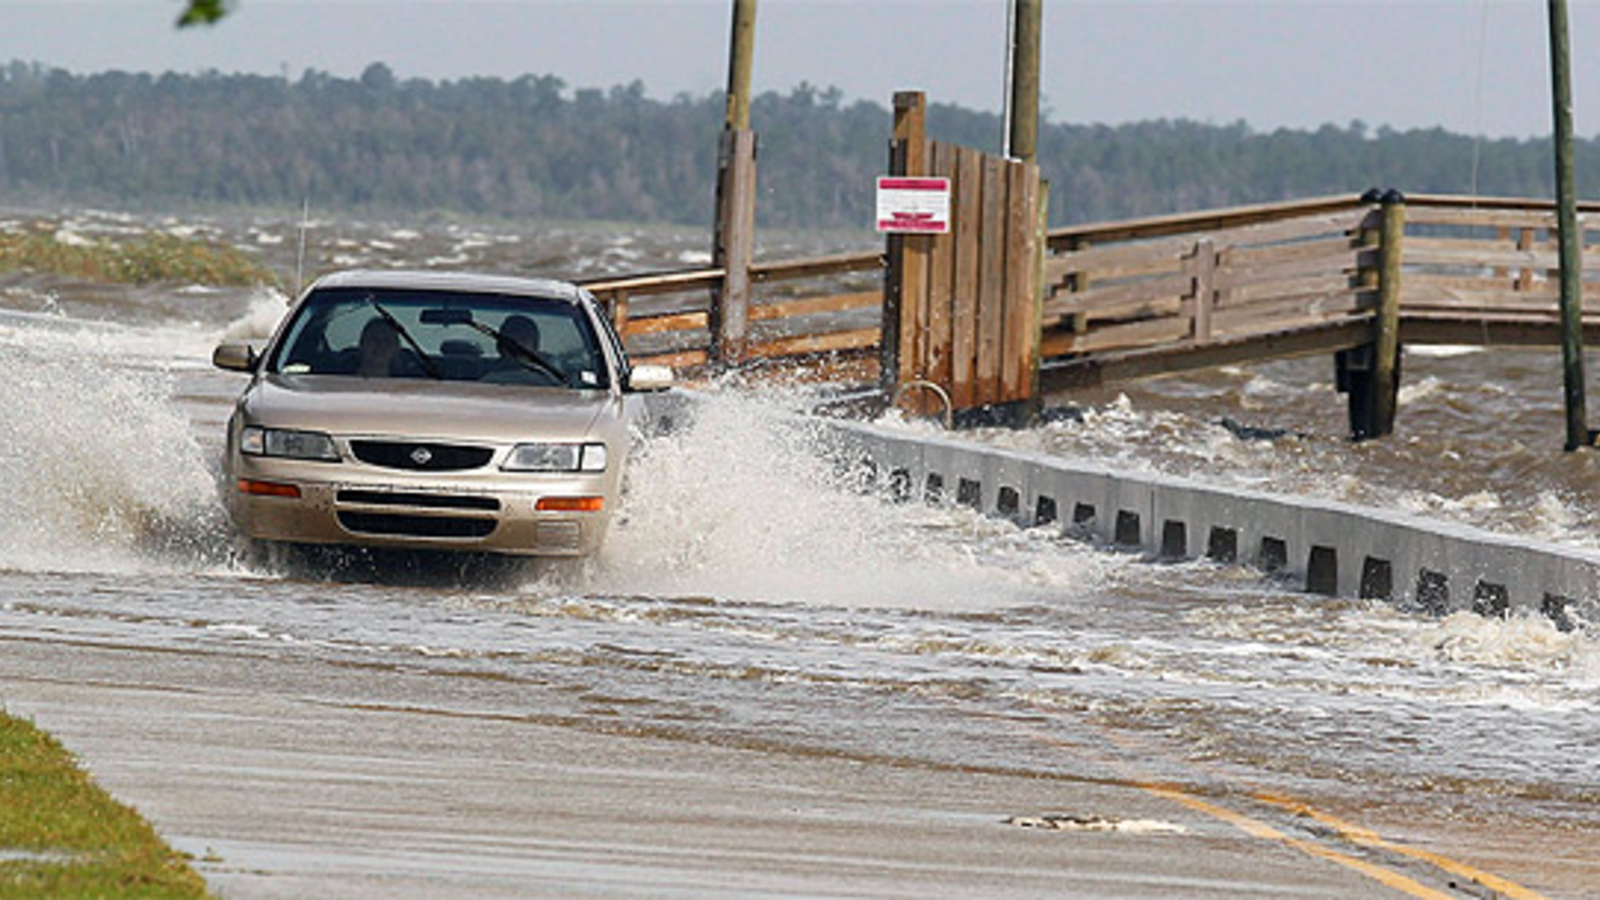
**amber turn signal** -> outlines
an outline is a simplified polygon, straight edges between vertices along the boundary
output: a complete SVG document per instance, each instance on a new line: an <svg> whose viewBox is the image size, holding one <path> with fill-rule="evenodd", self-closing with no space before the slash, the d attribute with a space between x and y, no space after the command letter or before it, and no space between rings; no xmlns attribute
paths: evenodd
<svg viewBox="0 0 1600 900"><path fill-rule="evenodd" d="M604 498L600 496L581 496L579 497L545 497L538 500L536 507L539 511L597 512L603 510Z"/></svg>
<svg viewBox="0 0 1600 900"><path fill-rule="evenodd" d="M244 479L239 479L237 483L237 490L242 493L263 496L271 496L298 499L302 495L297 485Z"/></svg>

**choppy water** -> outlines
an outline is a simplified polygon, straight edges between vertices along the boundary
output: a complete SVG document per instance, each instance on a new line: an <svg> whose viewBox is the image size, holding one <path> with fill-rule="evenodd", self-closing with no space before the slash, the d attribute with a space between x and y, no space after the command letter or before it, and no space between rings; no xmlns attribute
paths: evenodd
<svg viewBox="0 0 1600 900"><path fill-rule="evenodd" d="M598 560L538 566L507 583L361 584L252 571L237 562L215 492L216 445L239 378L207 366L216 339L265 334L285 302L272 291L116 288L13 277L0 288L0 635L96 641L183 651L275 655L459 677L466 706L477 678L517 682L530 710L566 722L751 747L1104 779L1110 757L1134 757L1149 775L1221 793L1274 790L1381 820L1415 822L1421 835L1495 824L1600 848L1600 633L1558 633L1542 619L1416 618L1377 604L1311 598L1245 570L1198 563L1159 566L951 508L897 507L841 489L787 416L800 401L717 386L692 424L648 446L634 468L624 516ZM1560 455L1555 361L1525 353L1411 356L1398 439L1355 447L1345 441L1328 361L1283 363L1137 385L1082 398L1084 422L979 436L1012 446L1109 458L1122 465L1410 509L1563 540L1596 543L1594 454ZM399 263L569 275L694 263L703 235L582 229L523 231L437 226L324 225L312 266ZM292 270L293 226L265 221L198 225L261 251L275 268ZM85 213L60 225L75 235L120 228L198 226ZM1217 424L1224 417L1298 434L1250 441Z"/></svg>

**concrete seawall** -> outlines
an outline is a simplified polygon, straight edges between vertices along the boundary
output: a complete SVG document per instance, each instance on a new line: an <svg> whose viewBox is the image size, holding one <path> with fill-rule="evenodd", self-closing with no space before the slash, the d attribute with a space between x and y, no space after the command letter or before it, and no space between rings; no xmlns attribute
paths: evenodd
<svg viewBox="0 0 1600 900"><path fill-rule="evenodd" d="M1496 534L1471 527L1341 503L1215 486L1177 477L1124 473L1078 460L1013 452L935 436L912 436L867 424L827 421L829 451L839 464L894 500L957 503L1028 526L1060 527L1066 534L1162 559L1208 558L1252 565L1291 580L1307 591L1321 595L1385 599L1403 608L1440 616L1463 608L1491 616L1526 610L1539 611L1565 630L1582 620L1600 621L1600 552Z"/></svg>

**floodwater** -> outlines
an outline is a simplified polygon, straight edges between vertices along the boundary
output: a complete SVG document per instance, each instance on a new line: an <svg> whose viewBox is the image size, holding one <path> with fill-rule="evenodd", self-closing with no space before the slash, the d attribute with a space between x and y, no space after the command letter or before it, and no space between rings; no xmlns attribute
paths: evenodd
<svg viewBox="0 0 1600 900"><path fill-rule="evenodd" d="M388 666L460 681L463 705L483 678L523 686L529 708L564 722L706 744L1096 779L1106 777L1109 756L1137 760L1140 777L1223 798L1265 791L1297 798L1373 827L1407 822L1408 838L1443 852L1481 835L1581 862L1600 849L1600 630L1560 633L1539 617L1426 619L1375 603L1313 598L1251 571L1201 562L1162 566L953 508L899 507L843 489L790 416L805 397L713 384L696 417L636 457L625 510L598 560L540 565L501 579L371 579L251 570L237 558L215 491L220 430L242 381L207 365L216 340L265 335L285 307L279 293L198 286L134 290L15 275L0 281L0 617L0 638L78 641L188 653L247 652L342 665ZM1027 432L985 432L982 440L1261 488L1406 509L1548 539L1598 545L1596 455L1561 455L1557 361L1532 353L1437 353L1408 355L1398 437L1371 445L1349 445L1328 359L1240 368L1073 397L1085 415ZM702 235L654 231L317 223L309 268L400 264L570 276L703 263ZM293 272L293 223L164 221L86 212L59 222L69 236L151 228L200 229L253 248L278 270ZM1550 895L1600 897L1600 884L1552 874ZM1275 433L1244 435L1220 423L1228 418ZM1076 735L1074 753L1039 733ZM779 250L827 250L799 238Z"/></svg>

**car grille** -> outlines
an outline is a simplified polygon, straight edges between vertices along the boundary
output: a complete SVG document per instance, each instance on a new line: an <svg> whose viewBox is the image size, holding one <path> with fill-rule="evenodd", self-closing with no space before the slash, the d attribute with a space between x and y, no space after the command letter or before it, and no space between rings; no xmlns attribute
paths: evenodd
<svg viewBox="0 0 1600 900"><path fill-rule="evenodd" d="M411 492L345 489L337 492L337 502L373 506L398 506L418 508L485 511L490 512L498 511L501 506L499 499L487 497Z"/></svg>
<svg viewBox="0 0 1600 900"><path fill-rule="evenodd" d="M337 513L340 524L350 532L377 535L440 538L485 538L495 530L497 521L490 519L443 516L418 516L398 514L357 512L342 510Z"/></svg>
<svg viewBox="0 0 1600 900"><path fill-rule="evenodd" d="M370 464L389 468L424 471L449 471L479 468L488 464L493 454L493 449L486 447L417 442L365 440L352 440L349 445L357 459Z"/></svg>

